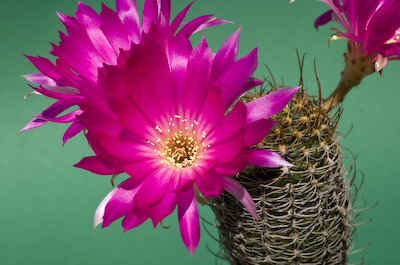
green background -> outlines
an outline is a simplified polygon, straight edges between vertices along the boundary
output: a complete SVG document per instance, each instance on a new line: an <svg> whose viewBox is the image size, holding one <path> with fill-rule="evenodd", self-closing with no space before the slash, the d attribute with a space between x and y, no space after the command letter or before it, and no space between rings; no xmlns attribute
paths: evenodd
<svg viewBox="0 0 400 265"><path fill-rule="evenodd" d="M171 225L171 229L153 228L150 221L124 234L118 220L106 229L96 229L96 235L92 235L92 218L97 205L112 188L108 177L100 176L72 167L82 157L91 153L82 135L77 136L61 148L61 137L67 126L53 123L17 136L18 131L36 114L51 104L52 100L35 95L23 102L22 97L31 90L21 75L37 71L21 54L48 56L49 42L59 43L57 30L64 30L56 15L56 10L71 16L76 8L77 0L38 0L34 1L22 0L18 1L0 1L0 58L1 96L0 195L0 264L75 264L216 264L216 259L208 249L218 252L218 244L202 228L202 236L194 258L188 253L180 238L176 212L165 220L165 225ZM366 78L359 87L350 92L343 105L344 111L339 128L344 133L354 128L342 143L357 155L357 167L365 173L365 181L360 193L370 206L379 201L378 206L363 214L363 221L373 218L372 222L357 228L355 250L371 245L359 254L355 254L352 260L358 260L359 255L367 255L365 264L397 264L399 243L399 210L398 197L400 184L399 173L399 133L400 125L398 101L400 97L399 79L400 61L389 62L382 79L375 74ZM316 83L313 73L313 58L317 57L317 67L325 98L336 87L343 65L343 53L347 47L345 41L335 41L329 49L326 42L332 33L327 25L317 32L313 27L314 18L328 9L323 3L311 0L299 0L288 6L289 0L198 0L189 12L189 18L212 13L221 18L236 22L203 31L215 52L227 36L243 25L240 44L240 56L246 55L255 46L259 47L259 68L255 75L261 78L267 74L263 64L268 64L277 79L283 78L286 85L296 86L299 76L295 47L302 53L307 53L305 69L305 86L310 88L311 93L316 93ZM174 14L186 6L190 1L172 0ZM200 215L212 222L213 216L209 208L199 206ZM100 2L96 0L84 1L100 11ZM198 34L192 39L196 44L202 35ZM114 8L114 1L104 1L109 6ZM212 233L216 234L215 228L207 226ZM217 264L227 264L219 260ZM142 1L138 1L141 10Z"/></svg>

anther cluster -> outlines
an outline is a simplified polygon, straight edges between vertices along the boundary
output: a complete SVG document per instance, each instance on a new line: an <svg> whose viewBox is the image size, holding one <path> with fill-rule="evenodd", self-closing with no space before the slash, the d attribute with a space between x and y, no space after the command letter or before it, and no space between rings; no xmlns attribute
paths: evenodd
<svg viewBox="0 0 400 265"><path fill-rule="evenodd" d="M191 166L196 160L197 156L199 152L199 147L197 142L190 134L180 131L173 134L165 140L165 148L162 154L171 164L181 168L185 168Z"/></svg>
<svg viewBox="0 0 400 265"><path fill-rule="evenodd" d="M197 131L199 124L195 119L191 122L179 115L175 115L171 118L169 118L167 125L164 126L156 125L155 132L158 136L157 141L148 141L148 143L155 147L155 152L160 156L164 158L166 163L183 169L194 165L201 154L205 152L209 146L205 144L204 138L206 138L206 132L202 131L200 136Z"/></svg>

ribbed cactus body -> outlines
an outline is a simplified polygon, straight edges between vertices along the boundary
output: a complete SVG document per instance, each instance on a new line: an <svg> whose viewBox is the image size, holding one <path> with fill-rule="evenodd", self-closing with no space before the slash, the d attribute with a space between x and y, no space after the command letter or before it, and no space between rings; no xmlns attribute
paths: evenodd
<svg viewBox="0 0 400 265"><path fill-rule="evenodd" d="M262 220L257 222L228 192L211 201L210 205L215 213L221 242L225 250L226 258L233 264L346 264L351 235L355 232L352 223L352 204L350 198L350 185L343 162L343 158L339 143L336 127L340 111L331 117L327 112L320 112L320 99L308 96L306 92L301 89L284 110L273 119L280 121L258 147L276 151L295 166L290 168L276 169L269 169L257 167L248 167L239 176L233 176L243 184L252 196L257 206L257 212ZM262 95L256 93L245 96L245 102Z"/></svg>

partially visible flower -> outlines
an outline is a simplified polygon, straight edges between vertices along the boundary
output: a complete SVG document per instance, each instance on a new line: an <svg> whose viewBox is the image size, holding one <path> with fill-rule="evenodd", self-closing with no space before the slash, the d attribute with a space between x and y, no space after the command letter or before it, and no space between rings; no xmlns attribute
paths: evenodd
<svg viewBox="0 0 400 265"><path fill-rule="evenodd" d="M348 41L348 51L345 56L346 62L346 67L342 75L342 79L336 91L325 101L324 105L326 109L332 108L342 101L347 93L353 87L359 84L361 79L375 71L380 73L387 64L388 60L398 60L400 53L400 2L397 0L320 0L328 5L331 9L317 18L314 24L316 28L327 23L333 19L343 27L344 31L332 27L337 33L331 37L329 41L339 39L344 39Z"/></svg>
<svg viewBox="0 0 400 265"><path fill-rule="evenodd" d="M332 28L339 33L332 38L342 38L347 39L352 47L355 51L357 58L364 58L375 62L375 70L380 71L385 67L387 60L394 59L399 59L400 49L400 2L396 0L341 0L343 1L321 0L332 8L315 20L315 25L316 28L327 23L334 18L345 30L345 32Z"/></svg>
<svg viewBox="0 0 400 265"><path fill-rule="evenodd" d="M40 94L57 100L56 102L37 115L20 132L40 127L48 122L71 123L63 137L63 143L84 129L84 125L75 117L82 113L89 107L83 94L77 87L78 83L86 82L88 87L94 87L98 78L98 68L104 64L116 66L118 57L123 50L129 50L132 43L140 44L142 34L148 33L152 25L168 24L168 30L171 34L175 33L183 38L188 38L192 34L208 27L225 23L227 22L217 19L211 15L201 16L185 24L183 20L191 5L182 10L170 24L170 0L145 0L141 24L139 20L139 16L135 0L116 0L116 12L107 7L103 3L101 13L97 14L92 8L80 2L74 17L68 16L58 13L59 18L66 28L67 34L60 32L61 43L57 46L53 44L50 53L57 57L55 64L46 58L26 56L40 72L23 76L28 80L39 85L38 87L31 86L35 91L31 93ZM89 90L83 93L95 94L99 91ZM56 117L68 109L70 113ZM75 110L69 110L75 106L79 107ZM184 24L180 30L177 29Z"/></svg>
<svg viewBox="0 0 400 265"><path fill-rule="evenodd" d="M241 95L262 82L251 77L257 66L257 49L237 60L239 30L227 39L217 53L213 54L204 39L193 49L184 37L178 34L174 35L166 22L151 26L149 31L142 34L140 43L133 43L129 51L121 52L116 65L103 65L99 72L96 94L84 93L92 89L84 85L78 86L91 108L78 116L79 121L87 128L86 137L97 155L85 158L75 166L100 174L112 174L125 172L130 176L109 193L97 208L94 219L94 227L101 223L105 227L123 216L122 225L125 231L137 227L150 217L155 227L177 207L181 236L189 252L193 255L200 238L200 227L195 198L220 196L225 189L239 200L255 218L259 218L252 198L241 184L231 177L249 165L271 167L292 166L276 153L251 147L263 139L275 122L266 119L284 108L298 88L283 89L246 104L237 101Z"/></svg>

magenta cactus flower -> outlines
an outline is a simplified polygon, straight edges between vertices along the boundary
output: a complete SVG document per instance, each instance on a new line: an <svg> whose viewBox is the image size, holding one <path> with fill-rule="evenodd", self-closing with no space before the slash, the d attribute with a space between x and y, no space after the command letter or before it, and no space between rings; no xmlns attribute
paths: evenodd
<svg viewBox="0 0 400 265"><path fill-rule="evenodd" d="M237 60L238 43L240 29L229 37L214 55L204 39L193 49L185 36L174 34L167 22L151 25L149 32L142 32L140 43L133 43L129 51L121 51L117 65L104 64L99 71L96 93L90 93L93 89L84 83L78 87L90 108L76 117L87 129L86 137L97 155L85 158L75 166L100 174L116 174L125 172L130 176L110 192L97 208L94 219L94 228L101 223L103 228L123 216L122 225L125 231L134 228L150 218L155 227L177 207L181 236L189 252L193 254L200 240L200 230L196 199L219 196L225 190L237 198L254 217L258 218L255 205L245 188L231 176L241 171L248 165L271 167L292 166L274 152L252 147L261 141L276 122L267 119L284 108L298 88L283 89L246 104L238 101L240 95L263 82L251 77L257 66L257 49Z"/></svg>
<svg viewBox="0 0 400 265"><path fill-rule="evenodd" d="M75 18L58 14L67 29L68 36L60 32L61 42L59 46L54 45L51 53L57 57L55 65L43 57L27 57L41 72L24 77L40 86L33 88L35 92L57 100L54 104L35 117L22 131L36 128L48 122L72 123L64 136L64 142L86 128L85 135L95 154L84 158L75 166L102 175L117 175L125 172L130 176L110 192L97 208L94 219L94 227L101 223L103 228L122 217L124 231L134 228L150 218L155 227L177 207L180 229L183 241L190 253L194 254L200 238L200 229L196 201L204 202L204 198L219 196L225 190L234 196L258 219L255 204L246 190L232 177L249 165L271 167L292 166L275 152L259 149L252 147L264 138L275 122L266 119L282 110L298 88L283 89L246 104L237 101L243 93L261 84L260 80L251 77L257 66L257 48L242 58L237 59L240 29L227 39L215 55L204 39L194 49L189 40L191 34L208 27L224 23L211 15L201 16L187 23L182 22L191 5L187 6L170 24L170 0L145 0L141 25L135 0L116 0L116 12L103 5L103 9L99 15L88 6L79 3ZM74 106L79 108L64 115L58 115Z"/></svg>
<svg viewBox="0 0 400 265"><path fill-rule="evenodd" d="M330 41L337 39L346 39L348 42L348 51L345 56L346 62L346 67L342 75L342 80L333 94L325 101L324 106L326 109L330 109L342 101L351 88L359 84L364 77L375 71L380 73L389 60L398 60L400 53L400 2L397 0L320 0L328 5L331 9L317 18L314 24L316 28L327 23L333 19L343 27L344 31L332 27L337 33L331 37Z"/></svg>
<svg viewBox="0 0 400 265"><path fill-rule="evenodd" d="M63 137L63 143L83 130L84 126L76 117L89 107L83 94L77 88L77 83L85 82L92 87L97 83L98 75L98 68L104 64L116 65L119 54L124 50L129 50L132 43L141 43L141 35L147 33L153 25L158 25L162 23L169 23L170 17L170 0L146 0L144 5L141 23L139 21L139 16L135 0L116 0L116 12L102 4L102 12L98 15L92 8L80 2L74 17L68 16L58 13L60 19L66 28L67 34L60 32L61 43L57 46L53 44L50 53L57 58L55 64L43 57L26 56L40 72L23 76L28 80L38 85L38 87L31 86L35 91L29 94L40 94L54 99L57 101L37 115L20 132L40 127L48 122L71 123ZM177 33L183 38L188 38L192 34L208 27L225 23L225 21L216 18L211 15L204 15L186 23L182 23L191 5L191 4L181 11L168 27L169 34ZM61 116L57 116L66 111L75 106L79 108ZM97 93L95 90L85 93ZM184 28L178 28L184 24Z"/></svg>

